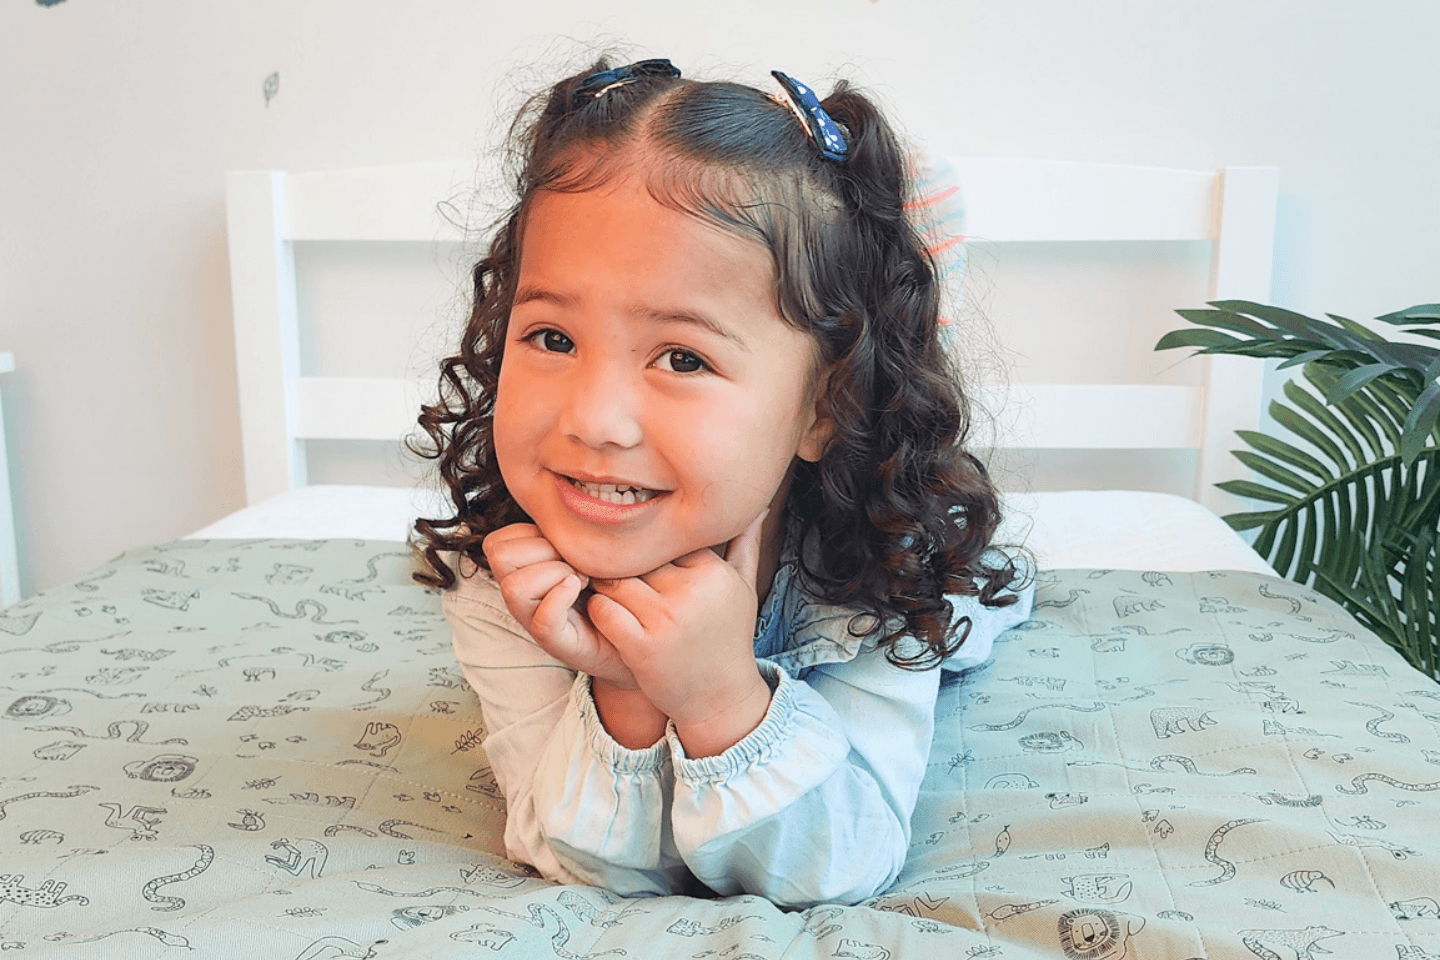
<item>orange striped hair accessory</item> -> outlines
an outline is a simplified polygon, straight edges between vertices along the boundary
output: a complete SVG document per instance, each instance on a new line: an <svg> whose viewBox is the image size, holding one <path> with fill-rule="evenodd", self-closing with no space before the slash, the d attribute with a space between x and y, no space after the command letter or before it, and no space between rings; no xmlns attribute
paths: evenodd
<svg viewBox="0 0 1440 960"><path fill-rule="evenodd" d="M963 281L966 265L965 206L958 174L945 156L927 145L914 144L907 155L911 187L905 207L936 267L938 280L941 286L941 325L948 327L953 325L963 304Z"/></svg>

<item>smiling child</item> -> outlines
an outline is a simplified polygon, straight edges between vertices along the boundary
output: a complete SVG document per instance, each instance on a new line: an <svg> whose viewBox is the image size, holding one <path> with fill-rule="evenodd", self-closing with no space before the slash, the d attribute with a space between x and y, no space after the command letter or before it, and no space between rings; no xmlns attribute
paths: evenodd
<svg viewBox="0 0 1440 960"><path fill-rule="evenodd" d="M999 521L997 496L981 463L964 450L967 402L939 340L936 270L904 208L909 182L897 139L869 100L842 84L822 103L807 86L777 72L779 97L738 84L685 81L667 60L605 65L557 83L516 121L523 160L515 206L475 270L475 306L457 355L442 362L441 400L421 413L456 515L416 521L428 584L443 588L458 661L480 698L488 732L484 747L507 802L507 852L556 880L597 884L627 895L666 895L703 886L720 894L757 893L785 906L858 901L882 891L901 870L931 741L939 673L981 663L995 634L1027 617L1031 597L1013 560L989 543Z"/></svg>

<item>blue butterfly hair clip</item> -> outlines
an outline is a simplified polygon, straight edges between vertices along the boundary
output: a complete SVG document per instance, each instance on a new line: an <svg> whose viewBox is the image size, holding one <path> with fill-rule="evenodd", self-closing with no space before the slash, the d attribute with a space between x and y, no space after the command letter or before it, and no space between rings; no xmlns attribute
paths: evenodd
<svg viewBox="0 0 1440 960"><path fill-rule="evenodd" d="M823 157L837 163L844 163L848 157L849 148L841 129L824 109L815 93L807 86L779 71L770 71L786 92L786 99L775 98L793 111L820 151Z"/></svg>
<svg viewBox="0 0 1440 960"><path fill-rule="evenodd" d="M667 59L648 59L624 66L591 74L578 84L573 95L573 104L578 107L587 99L598 99L611 90L648 77L680 78L681 72Z"/></svg>

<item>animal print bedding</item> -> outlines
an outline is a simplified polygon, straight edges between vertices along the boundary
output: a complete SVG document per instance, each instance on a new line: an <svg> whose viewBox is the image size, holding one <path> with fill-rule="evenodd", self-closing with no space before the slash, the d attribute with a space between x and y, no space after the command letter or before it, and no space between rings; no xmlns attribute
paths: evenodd
<svg viewBox="0 0 1440 960"><path fill-rule="evenodd" d="M784 912L755 897L622 899L601 889L556 886L503 859L503 803L484 758L479 707L454 666L438 596L412 583L402 545L384 541L211 540L171 542L127 553L81 580L0 611L0 950L41 957L365 958L428 957L1007 958L1284 958L1440 958L1440 685L1420 675L1331 603L1292 583L1252 573L1043 572L1033 619L1001 638L992 661L944 683L937 734L906 869L892 889L862 905Z"/></svg>

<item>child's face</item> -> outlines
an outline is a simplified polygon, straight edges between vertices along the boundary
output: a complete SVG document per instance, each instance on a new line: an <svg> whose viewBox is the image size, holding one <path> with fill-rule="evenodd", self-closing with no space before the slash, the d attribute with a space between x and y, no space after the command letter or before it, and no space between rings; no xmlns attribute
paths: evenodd
<svg viewBox="0 0 1440 960"><path fill-rule="evenodd" d="M777 554L780 510L795 456L817 461L829 430L804 394L814 355L813 340L789 327L778 314L772 258L764 247L656 202L637 179L629 178L582 193L542 193L535 198L524 224L516 300L509 318L494 419L495 451L508 490L565 559L582 574L603 578L636 577L701 547L718 547L742 533L767 506L773 507L761 548L761 558ZM661 493L635 508L596 503L562 478L578 476L619 480ZM725 335L679 318L707 319Z"/></svg>

